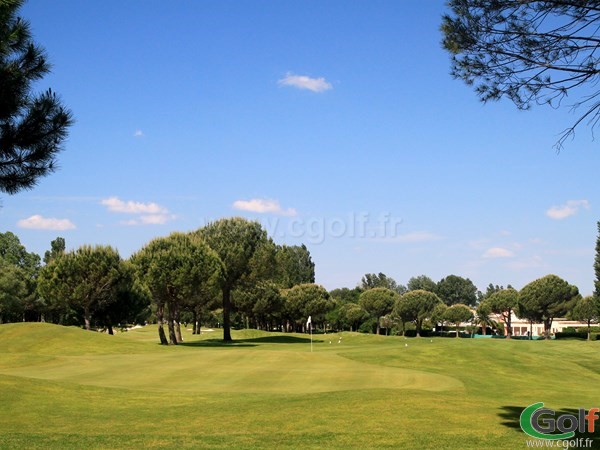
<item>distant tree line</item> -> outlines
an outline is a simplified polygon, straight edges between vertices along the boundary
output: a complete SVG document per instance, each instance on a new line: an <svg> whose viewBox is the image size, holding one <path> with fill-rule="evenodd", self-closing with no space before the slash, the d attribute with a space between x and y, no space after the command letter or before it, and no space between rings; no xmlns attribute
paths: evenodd
<svg viewBox="0 0 600 450"><path fill-rule="evenodd" d="M307 315L312 314L314 323L325 323L324 315L333 306L328 291L315 284L315 266L306 246L276 245L258 223L240 218L218 220L190 233L177 233L154 239L125 261L116 250L108 246L85 246L66 252L65 240L60 237L53 241L43 260L36 254L28 252L12 232L0 234L0 322L29 321L44 321L67 325L80 325L88 329L104 329L113 334L113 327L150 322L158 323L159 342L175 344L182 342L181 324L191 323L194 333L200 333L201 323L223 327L224 340L231 340L230 327L255 327L267 330L301 331Z"/></svg>
<svg viewBox="0 0 600 450"><path fill-rule="evenodd" d="M366 273L356 287L335 289L329 292L315 283L315 265L306 246L276 245L259 223L239 218L227 218L210 223L196 231L155 238L128 259L123 260L115 249L107 246L85 246L66 252L64 239L59 237L52 242L42 261L38 254L28 253L14 233L0 234L0 322L17 321L45 321L113 332L113 327L152 322L157 324L160 343L177 344L183 341L181 326L191 324L193 334L200 333L202 325L223 327L223 340L231 340L231 328L255 328L269 331L306 332L306 318L311 315L311 326L323 331L344 330L383 334L403 334L409 331L419 337L425 330L443 330L446 325L454 326L457 337L461 325L468 323L467 331L486 333L490 330L500 331L509 339L513 334L511 319L515 315L532 323L543 323L545 337L549 338L553 319L566 317L586 322L589 328L600 320L600 221L594 267L596 275L595 294L582 299L577 288L555 275L545 275L520 289L489 284L484 294L467 278L449 275L436 282L426 275L411 277L404 286L383 273Z"/></svg>

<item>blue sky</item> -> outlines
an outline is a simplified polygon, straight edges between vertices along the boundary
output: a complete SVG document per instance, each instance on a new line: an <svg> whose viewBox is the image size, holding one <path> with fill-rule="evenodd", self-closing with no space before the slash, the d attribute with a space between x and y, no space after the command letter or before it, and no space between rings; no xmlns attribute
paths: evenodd
<svg viewBox="0 0 600 450"><path fill-rule="evenodd" d="M593 263L600 196L597 188L598 146L588 128L582 127L559 155L553 147L561 132L577 118L571 111L538 107L523 113L507 101L482 105L469 87L449 76L449 56L441 49L439 27L444 1L206 1L110 0L99 2L29 0L21 14L31 22L35 39L47 49L54 71L41 82L38 89L53 87L77 118L59 161L60 171L41 180L36 189L1 198L0 225L18 235L28 250L42 254L56 236L63 236L71 249L83 244L110 244L126 258L154 237L198 228L211 219L237 215L261 221L277 243L307 244L316 264L317 281L329 289L356 285L366 272L384 272L401 283L423 273L437 280L451 273L471 278L482 291L488 283L520 286L551 272L578 286L584 295L593 292Z"/></svg>

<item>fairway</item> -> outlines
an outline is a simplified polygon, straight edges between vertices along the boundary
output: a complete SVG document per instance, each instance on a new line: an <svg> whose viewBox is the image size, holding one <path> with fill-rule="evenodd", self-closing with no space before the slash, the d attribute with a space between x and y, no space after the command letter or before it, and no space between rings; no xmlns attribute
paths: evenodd
<svg viewBox="0 0 600 450"><path fill-rule="evenodd" d="M526 436L519 430L518 417L524 407L539 400L559 411L600 405L600 347L597 342L567 341L538 342L465 339L409 339L348 333L314 336L313 353L307 335L236 331L232 345L220 343L220 330L194 337L187 330L184 345L167 347L157 345L156 327L147 327L112 336L52 325L35 323L0 325L0 391L4 406L0 412L0 448L128 447L279 448L317 447L332 448L526 448Z"/></svg>

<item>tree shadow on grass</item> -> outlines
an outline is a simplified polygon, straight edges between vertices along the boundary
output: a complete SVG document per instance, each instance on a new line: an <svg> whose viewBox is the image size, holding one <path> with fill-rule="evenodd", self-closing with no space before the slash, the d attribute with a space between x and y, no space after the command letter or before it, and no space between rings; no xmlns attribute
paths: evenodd
<svg viewBox="0 0 600 450"><path fill-rule="evenodd" d="M293 336L266 336L262 337L244 339L240 339L239 342L257 343L265 343L288 344L310 344L311 340L308 338L304 338ZM315 343L322 343L324 340L319 340L313 339L312 342Z"/></svg>
<svg viewBox="0 0 600 450"><path fill-rule="evenodd" d="M263 337L242 339L236 339L232 341L226 342L221 339L209 339L197 341L180 343L181 346L198 347L255 347L261 344L300 344L309 345L311 341L309 338L303 338L292 336L267 336ZM313 340L313 343L322 343L322 340Z"/></svg>
<svg viewBox="0 0 600 450"><path fill-rule="evenodd" d="M245 342L242 340L236 340L227 342L220 339L208 339L204 340L189 342L183 342L177 345L191 347L219 347L224 348L251 347L255 347L259 344L253 344Z"/></svg>
<svg viewBox="0 0 600 450"><path fill-rule="evenodd" d="M530 405L520 406L514 406L502 406L498 415L502 420L501 424L505 427L521 431L520 420L520 416L524 409ZM596 421L595 431L592 433L575 431L575 435L568 441L583 439L582 446L579 448L600 449L600 421ZM558 417L565 414L569 414L578 417L578 410L573 408L569 409L555 410L554 419L558 419ZM591 446L585 447L585 438L594 440L592 441ZM531 438L523 432L523 436L525 440L534 438ZM565 448L557 445L555 448Z"/></svg>

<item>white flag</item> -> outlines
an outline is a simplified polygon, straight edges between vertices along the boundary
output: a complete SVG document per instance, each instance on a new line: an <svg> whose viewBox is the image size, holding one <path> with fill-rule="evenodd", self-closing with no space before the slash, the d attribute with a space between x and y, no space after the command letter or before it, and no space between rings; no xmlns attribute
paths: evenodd
<svg viewBox="0 0 600 450"><path fill-rule="evenodd" d="M312 322L311 319L311 316L309 316L306 324L307 329Z"/></svg>

